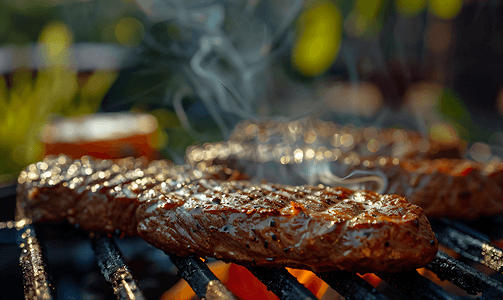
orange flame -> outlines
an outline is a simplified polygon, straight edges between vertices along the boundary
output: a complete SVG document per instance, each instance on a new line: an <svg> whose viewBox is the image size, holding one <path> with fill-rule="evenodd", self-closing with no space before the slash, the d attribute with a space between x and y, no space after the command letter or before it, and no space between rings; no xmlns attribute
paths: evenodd
<svg viewBox="0 0 503 300"><path fill-rule="evenodd" d="M379 277L372 273L367 273L365 274L358 274L358 275L370 284L375 288L379 285L382 281Z"/></svg>
<svg viewBox="0 0 503 300"><path fill-rule="evenodd" d="M275 300L279 298L271 292L267 290L266 286L255 277L249 270L242 266L220 262L214 262L207 265L210 269L223 284L238 298L244 300L260 299ZM313 272L302 270L287 268L288 272L295 276L299 282L305 286L319 299L324 295L328 288L328 285L316 276ZM171 299L182 300L188 300L193 299L196 295L190 287L184 280L180 280L177 284L163 294L160 299L163 300Z"/></svg>

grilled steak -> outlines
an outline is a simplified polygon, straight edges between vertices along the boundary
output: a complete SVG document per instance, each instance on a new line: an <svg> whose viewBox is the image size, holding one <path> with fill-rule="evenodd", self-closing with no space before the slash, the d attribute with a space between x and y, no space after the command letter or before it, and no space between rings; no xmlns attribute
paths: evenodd
<svg viewBox="0 0 503 300"><path fill-rule="evenodd" d="M503 213L503 164L498 162L490 163L481 163L464 159L443 159L429 160L407 159L360 158L360 162L353 160L347 166L347 173L356 170L381 170L388 179L389 183L385 193L402 195L410 202L423 208L428 217L437 218L446 217L462 219L475 219L482 216L489 216ZM368 161L367 166L361 163ZM364 188L373 188L368 185Z"/></svg>
<svg viewBox="0 0 503 300"><path fill-rule="evenodd" d="M150 163L144 160L130 158L113 161L109 160L94 160L88 157L83 157L77 160L73 160L63 155L46 157L43 161L30 165L26 170L22 171L18 179L18 210L36 222L60 221L66 218L71 224L78 225L85 229L111 233L118 230L128 235L136 235L136 210L138 206L137 194L160 183L166 188L170 187L174 189L181 187L185 183L198 178L228 178L232 173L227 169L220 167L211 167L202 172L187 166L176 166L172 163L164 160L155 161Z"/></svg>
<svg viewBox="0 0 503 300"><path fill-rule="evenodd" d="M382 195L367 191L354 191L342 188L256 184L245 181L231 181L233 174L229 169L211 167L202 172L186 166L176 166L165 161L159 161L148 164L144 161L129 159L112 162L83 158L72 162L65 156L47 158L42 162L30 166L19 176L18 207L35 221L57 221L65 218L85 229L106 232L122 231L126 234L142 236L146 241L163 250L181 256L195 255L213 257L231 262L276 267L288 266L316 271L343 270L358 272L394 272L423 266L436 255L437 241L421 208L408 203L402 196Z"/></svg>
<svg viewBox="0 0 503 300"><path fill-rule="evenodd" d="M436 255L437 243L428 221L420 208L409 203L402 197L395 195L381 195L367 191L354 191L341 188L263 184L253 185L246 181L230 182L200 180L175 191L167 192L156 189L149 190L140 197L142 203L138 212L138 232L148 242L163 250L185 256L192 254L212 257L241 264L278 267L284 266L308 269L315 271L344 270L359 272L393 272L423 266Z"/></svg>
<svg viewBox="0 0 503 300"><path fill-rule="evenodd" d="M356 128L352 126L345 126L319 120L304 119L296 121L284 122L271 121L263 122L257 122L249 120L237 124L229 138L229 142L239 144L245 147L249 145L268 145L275 147L287 144L294 148L303 148L303 146L322 145L338 149L345 153L354 152L361 156L377 155L398 158L424 158L428 159L443 158L461 158L467 143L454 142L448 143L440 143L434 140L424 138L420 132L409 130L389 128L377 128L372 126Z"/></svg>
<svg viewBox="0 0 503 300"><path fill-rule="evenodd" d="M464 219L471 219L503 213L503 164L499 160L483 163L459 158L463 146L443 145L420 138L416 133L397 130L387 130L374 134L376 143L381 146L371 149L370 142L363 137L368 128L353 131L335 130L327 131L319 124L316 143L309 144L303 140L301 133L297 133L297 141L291 145L284 144L284 132L266 123L256 126L254 134L248 134L245 125L238 126L233 136L240 142L229 141L190 147L187 151L186 159L188 164L195 165L202 162L208 165L226 165L248 174L271 181L276 178L288 178L289 182L300 184L308 181L323 182L318 175L317 170L327 170L342 179L355 171L364 171L368 173L381 174L387 179L388 185L381 193L402 195L410 202L423 208L428 217L446 217ZM324 147L330 136L338 136L339 141L346 133L352 142L346 146L340 143L333 148ZM367 182L356 187L348 186L353 189L377 190L378 186L372 182ZM275 142L259 142L267 139ZM372 154L368 149L377 150ZM281 124L272 123L280 128ZM295 129L289 134L295 134Z"/></svg>

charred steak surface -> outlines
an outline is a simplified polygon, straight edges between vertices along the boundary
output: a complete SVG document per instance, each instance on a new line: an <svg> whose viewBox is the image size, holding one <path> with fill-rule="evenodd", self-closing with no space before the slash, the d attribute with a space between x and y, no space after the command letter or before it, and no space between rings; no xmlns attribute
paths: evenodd
<svg viewBox="0 0 503 300"><path fill-rule="evenodd" d="M202 171L186 166L176 166L166 161L147 162L136 159L127 159L115 161L95 160L85 157L74 161L64 156L46 158L41 162L29 166L18 178L18 211L37 222L66 220L85 229L103 232L112 232L119 230L128 235L139 235L151 244L167 252L182 256L195 255L213 257L238 264L278 267L288 266L316 271L343 270L358 272L393 272L422 267L434 257L437 251L437 242L422 208L408 203L403 197L395 195L381 195L368 191L353 191L348 189L319 186L293 186L274 184L254 184L247 181L232 181L240 176L225 167L214 166Z"/></svg>
<svg viewBox="0 0 503 300"><path fill-rule="evenodd" d="M26 170L22 171L18 179L18 194L17 209L25 216L36 222L61 221L66 218L71 224L78 225L83 229L111 233L118 230L128 235L137 235L136 228L137 224L136 211L140 203L137 201L138 194L147 189L159 185L166 189L177 189L188 182L202 178L228 178L232 173L227 169L220 166L211 167L202 172L187 165L179 166L165 160L161 160L150 162L140 159L131 158L116 160L100 160L84 157L75 161L61 154L60 156L47 156L43 161L30 165Z"/></svg>
<svg viewBox="0 0 503 300"><path fill-rule="evenodd" d="M189 255L208 256L240 264L277 267L284 266L307 269L315 271L342 270L357 272L393 272L425 266L437 253L437 242L428 221L421 208L409 203L402 197L395 195L381 195L368 191L353 191L348 189L319 186L291 186L275 184L252 184L246 181L230 181L200 180L175 191L166 192L154 188L140 196L141 204L137 216L139 221L138 232L148 242L163 250L185 256Z"/></svg>

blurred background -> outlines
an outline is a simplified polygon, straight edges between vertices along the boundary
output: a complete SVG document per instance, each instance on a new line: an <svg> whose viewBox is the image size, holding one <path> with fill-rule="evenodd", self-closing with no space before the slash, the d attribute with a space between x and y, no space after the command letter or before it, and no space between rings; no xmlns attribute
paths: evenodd
<svg viewBox="0 0 503 300"><path fill-rule="evenodd" d="M416 130L433 139L446 142L467 141L481 153L476 159L484 161L503 148L503 5L500 1L442 0L325 0L305 1L259 0L237 1L115 0L106 1L84 0L1 0L0 8L0 183L16 178L18 171L47 153L47 133L58 120L97 113L121 112L148 113L156 118L155 130L149 133L149 146L157 150L157 155L181 162L188 145L227 139L235 124L241 120L257 118L291 120L310 116L343 124L406 128Z"/></svg>

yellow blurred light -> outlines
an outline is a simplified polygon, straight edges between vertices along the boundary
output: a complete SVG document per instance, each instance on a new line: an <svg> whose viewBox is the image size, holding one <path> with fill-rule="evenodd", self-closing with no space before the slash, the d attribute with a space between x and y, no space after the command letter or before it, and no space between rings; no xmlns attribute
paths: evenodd
<svg viewBox="0 0 503 300"><path fill-rule="evenodd" d="M441 122L439 123L435 123L430 129L430 138L435 141L442 144L457 144L460 140L458 135L456 131L453 126L447 123Z"/></svg>
<svg viewBox="0 0 503 300"><path fill-rule="evenodd" d="M429 0L428 5L429 11L433 14L440 18L445 19L451 19L455 17L459 13L461 9L463 4L462 0Z"/></svg>
<svg viewBox="0 0 503 300"><path fill-rule="evenodd" d="M93 74L90 77L82 87L79 94L80 98L80 106L76 108L73 114L89 114L97 111L102 100L106 93L114 82L118 75L117 71L98 71Z"/></svg>
<svg viewBox="0 0 503 300"><path fill-rule="evenodd" d="M341 136L341 144L345 147L349 147L353 145L354 139L352 135L348 134L345 134Z"/></svg>
<svg viewBox="0 0 503 300"><path fill-rule="evenodd" d="M302 150L300 149L296 149L294 152L294 158L296 163L302 162L303 156L304 154Z"/></svg>
<svg viewBox="0 0 503 300"><path fill-rule="evenodd" d="M152 146L156 148L157 149L162 149L168 146L169 137L167 133L166 132L162 130L158 130L157 133L157 138L155 142Z"/></svg>
<svg viewBox="0 0 503 300"><path fill-rule="evenodd" d="M316 4L302 13L299 19L299 34L295 43L292 55L292 64L298 71L307 76L316 76L321 74L327 70L334 62L339 52L342 36L342 20L341 15L337 7L333 3L324 1Z"/></svg>
<svg viewBox="0 0 503 300"><path fill-rule="evenodd" d="M310 130L308 131L306 131L304 135L304 141L309 144L312 144L316 139L316 133Z"/></svg>
<svg viewBox="0 0 503 300"><path fill-rule="evenodd" d="M175 127L180 125L178 118L175 113L166 109L157 109L152 111L149 113L153 115L157 118L158 122L160 128L168 128Z"/></svg>
<svg viewBox="0 0 503 300"><path fill-rule="evenodd" d="M68 67L71 62L71 53L69 48L73 41L73 36L70 30L64 23L58 22L52 22L44 27L39 38L39 42L41 45L44 58L47 65L61 67Z"/></svg>
<svg viewBox="0 0 503 300"><path fill-rule="evenodd" d="M315 156L315 151L312 149L308 149L305 154L306 158L307 159L309 160L314 158Z"/></svg>
<svg viewBox="0 0 503 300"><path fill-rule="evenodd" d="M405 16L414 16L416 15L423 10L426 5L426 0L397 0L396 2L396 6L399 13Z"/></svg>
<svg viewBox="0 0 503 300"><path fill-rule="evenodd" d="M140 21L135 18L131 17L125 17L118 22L115 27L115 36L119 43L127 47L135 47L139 45L143 39L145 34L145 30L143 25Z"/></svg>

